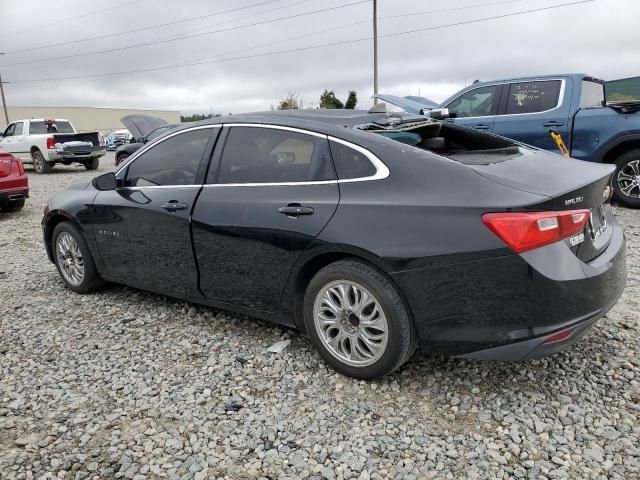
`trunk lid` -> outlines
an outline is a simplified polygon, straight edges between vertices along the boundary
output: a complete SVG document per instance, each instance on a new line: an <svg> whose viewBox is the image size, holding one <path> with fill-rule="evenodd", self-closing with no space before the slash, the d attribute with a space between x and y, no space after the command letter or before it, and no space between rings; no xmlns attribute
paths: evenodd
<svg viewBox="0 0 640 480"><path fill-rule="evenodd" d="M612 231L613 215L609 202L611 177L616 168L611 165L599 164L572 159L540 151L533 151L507 161L483 165L468 166L484 177L506 186L520 190L547 196L549 200L537 205L529 206L520 210L549 211L559 211L589 209L589 219L583 232L573 236L565 241L577 257L586 262L591 261L606 249L611 239Z"/></svg>

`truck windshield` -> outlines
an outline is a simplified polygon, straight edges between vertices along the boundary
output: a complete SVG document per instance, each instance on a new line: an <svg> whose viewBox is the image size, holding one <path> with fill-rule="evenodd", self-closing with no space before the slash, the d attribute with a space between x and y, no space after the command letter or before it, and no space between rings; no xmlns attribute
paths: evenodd
<svg viewBox="0 0 640 480"><path fill-rule="evenodd" d="M38 134L57 133L76 133L69 121L55 121L50 127L46 122L42 121L31 121L30 123L29 134L34 135Z"/></svg>

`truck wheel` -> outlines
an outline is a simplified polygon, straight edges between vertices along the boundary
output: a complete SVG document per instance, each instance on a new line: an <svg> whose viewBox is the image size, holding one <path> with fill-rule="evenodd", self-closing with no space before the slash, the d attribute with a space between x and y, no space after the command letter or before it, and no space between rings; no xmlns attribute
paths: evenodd
<svg viewBox="0 0 640 480"><path fill-rule="evenodd" d="M87 170L94 170L98 169L99 165L99 157L97 157L85 162L84 165Z"/></svg>
<svg viewBox="0 0 640 480"><path fill-rule="evenodd" d="M42 153L36 150L32 154L32 159L34 168L37 174L45 174L50 173L53 165L49 162L46 161Z"/></svg>
<svg viewBox="0 0 640 480"><path fill-rule="evenodd" d="M614 198L624 205L635 208L640 208L640 149L636 149L625 153L618 158L615 163L617 167L613 177Z"/></svg>
<svg viewBox="0 0 640 480"><path fill-rule="evenodd" d="M63 221L56 226L52 235L52 248L55 264L62 279L71 290L82 294L94 291L101 287L104 283L98 272L89 249L83 237L73 224L67 221Z"/></svg>
<svg viewBox="0 0 640 480"><path fill-rule="evenodd" d="M116 166L118 166L126 160L129 156L129 154L128 153L124 153L118 156L117 155L115 162Z"/></svg>

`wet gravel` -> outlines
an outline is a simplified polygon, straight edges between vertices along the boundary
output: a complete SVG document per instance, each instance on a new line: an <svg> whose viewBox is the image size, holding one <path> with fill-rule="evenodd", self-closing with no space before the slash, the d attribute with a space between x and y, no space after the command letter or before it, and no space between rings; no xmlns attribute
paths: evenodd
<svg viewBox="0 0 640 480"><path fill-rule="evenodd" d="M521 364L485 363L442 358L414 357L404 369L376 382L357 381L337 374L323 364L307 338L289 330L248 318L118 286L84 297L67 290L43 250L39 223L46 198L67 185L96 175L79 167L56 167L51 175L39 176L30 171L31 198L21 213L0 213L0 479L26 478L189 478L296 478L357 479L468 478L640 478L640 211L615 208L627 234L630 272L628 286L619 304L576 346L554 356ZM292 341L282 353L268 353L267 348L280 339ZM112 167L111 156L100 166L103 172Z"/></svg>

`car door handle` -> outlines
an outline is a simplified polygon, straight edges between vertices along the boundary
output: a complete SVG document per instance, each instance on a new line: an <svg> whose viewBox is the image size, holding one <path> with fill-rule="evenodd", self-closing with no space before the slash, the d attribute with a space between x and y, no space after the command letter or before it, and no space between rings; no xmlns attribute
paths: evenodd
<svg viewBox="0 0 640 480"><path fill-rule="evenodd" d="M550 121L545 123L544 122L543 126L548 127L560 127L564 125L564 123L563 122L555 121Z"/></svg>
<svg viewBox="0 0 640 480"><path fill-rule="evenodd" d="M314 213L314 209L312 207L308 207L297 204L289 204L289 205L281 207L277 210L281 213L290 216L310 215Z"/></svg>
<svg viewBox="0 0 640 480"><path fill-rule="evenodd" d="M486 124L478 124L474 126L475 129L482 130L488 130L490 129L490 125Z"/></svg>
<svg viewBox="0 0 640 480"><path fill-rule="evenodd" d="M162 204L161 207L166 210L171 211L184 210L188 208L188 204L179 202L172 200L172 201Z"/></svg>

